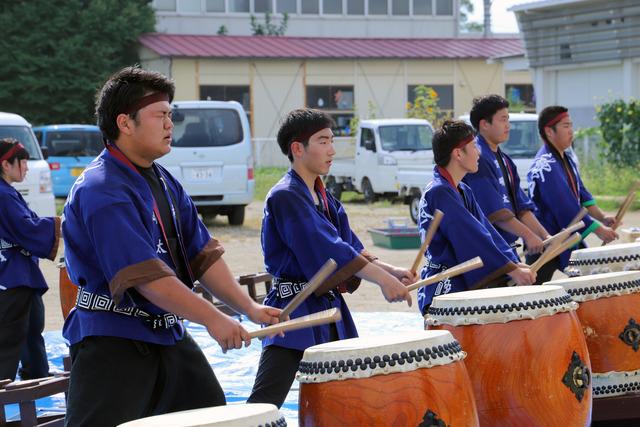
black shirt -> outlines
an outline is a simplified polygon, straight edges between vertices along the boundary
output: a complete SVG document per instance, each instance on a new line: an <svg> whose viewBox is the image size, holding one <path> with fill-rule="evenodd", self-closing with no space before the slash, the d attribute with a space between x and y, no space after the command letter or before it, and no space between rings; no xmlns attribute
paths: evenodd
<svg viewBox="0 0 640 427"><path fill-rule="evenodd" d="M165 193L163 185L155 172L153 167L143 168L136 165L136 168L147 182L158 207L158 208L168 241L170 254L176 266L176 275L181 281L191 288L192 286L188 271L182 251L179 244L170 206ZM179 222L178 211L175 209L178 223ZM173 206L176 207L172 199ZM163 241L163 247L165 242Z"/></svg>

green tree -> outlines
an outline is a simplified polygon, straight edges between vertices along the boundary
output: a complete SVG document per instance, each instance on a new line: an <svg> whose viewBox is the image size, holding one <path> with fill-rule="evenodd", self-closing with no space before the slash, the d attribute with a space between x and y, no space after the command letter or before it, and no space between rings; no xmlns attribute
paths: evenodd
<svg viewBox="0 0 640 427"><path fill-rule="evenodd" d="M423 85L415 87L414 91L416 95L414 102L408 102L406 106L407 113L407 117L410 118L426 119L436 128L440 126L444 120L448 118L447 114L441 111L438 105L439 101L439 97L436 91L433 88Z"/></svg>
<svg viewBox="0 0 640 427"><path fill-rule="evenodd" d="M640 165L640 101L636 100L631 100L627 102L621 99L617 99L603 104L596 107L596 111L597 117L600 122L600 129L602 137L599 146L602 156L610 163L616 166L628 166L636 168Z"/></svg>
<svg viewBox="0 0 640 427"><path fill-rule="evenodd" d="M481 23L473 22L469 22L469 15L473 14L475 8L472 0L460 0L460 6L459 21L460 27L463 31L468 32L482 32L485 26Z"/></svg>
<svg viewBox="0 0 640 427"><path fill-rule="evenodd" d="M270 13L266 11L265 16L265 22L263 23L258 22L257 18L252 14L250 18L250 23L253 35L279 36L283 36L287 30L289 17L288 13L283 13L283 18L279 25L274 24Z"/></svg>
<svg viewBox="0 0 640 427"><path fill-rule="evenodd" d="M138 38L142 33L154 31L155 15L147 0L69 0L61 1L39 0L16 0L0 2L0 26L3 30L3 35L0 39L0 110L15 112L22 115L35 124L73 122L94 123L94 100L96 91L108 76L121 67L139 62Z"/></svg>

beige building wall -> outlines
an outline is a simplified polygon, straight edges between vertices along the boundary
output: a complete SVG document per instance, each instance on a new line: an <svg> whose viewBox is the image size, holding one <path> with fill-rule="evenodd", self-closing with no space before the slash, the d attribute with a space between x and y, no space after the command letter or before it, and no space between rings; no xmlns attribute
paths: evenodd
<svg viewBox="0 0 640 427"><path fill-rule="evenodd" d="M176 83L176 100L199 99L199 85L249 85L251 93L251 121L254 138L275 138L281 117L290 110L306 105L306 85L354 85L356 114L365 119L368 114L370 102L374 107L376 118L405 117L408 86L421 84L442 85L453 85L454 116L467 113L475 96L491 93L504 94L506 84L532 84L531 75L526 71L505 71L501 62L488 63L483 59L456 60L262 60L171 59L171 75Z"/></svg>

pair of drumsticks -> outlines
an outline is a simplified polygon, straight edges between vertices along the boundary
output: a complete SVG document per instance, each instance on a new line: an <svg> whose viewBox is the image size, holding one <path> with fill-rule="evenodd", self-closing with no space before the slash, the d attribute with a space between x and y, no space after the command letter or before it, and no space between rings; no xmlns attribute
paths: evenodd
<svg viewBox="0 0 640 427"><path fill-rule="evenodd" d="M636 182L632 184L632 185L627 195L615 216L614 222L611 227L614 231L618 228L622 221L622 219L628 210L631 206L636 196L636 192L640 189L640 182ZM603 241L602 246L607 245Z"/></svg>

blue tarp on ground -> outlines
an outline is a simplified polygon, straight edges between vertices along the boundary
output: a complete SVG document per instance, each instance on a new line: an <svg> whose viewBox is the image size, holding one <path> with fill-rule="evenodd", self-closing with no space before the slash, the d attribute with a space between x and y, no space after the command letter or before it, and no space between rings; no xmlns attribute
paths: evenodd
<svg viewBox="0 0 640 427"><path fill-rule="evenodd" d="M250 347L231 351L223 354L216 342L209 336L205 328L199 325L187 322L187 328L203 350L225 392L228 403L239 402L245 402L251 390L256 373L262 345L256 340ZM369 312L367 313L354 313L354 319L361 336L369 336L390 335L402 331L423 330L423 321L419 313L385 312ZM62 357L68 354L68 349L59 331L44 333L49 361L53 371L62 371ZM297 425L298 403L298 383L295 382L283 406L282 411L290 425ZM64 412L64 394L38 400L37 405L39 413L52 412ZM9 405L6 409L6 414L9 420L17 419L19 413L17 405ZM247 330L255 330L259 326L243 318L243 324Z"/></svg>

